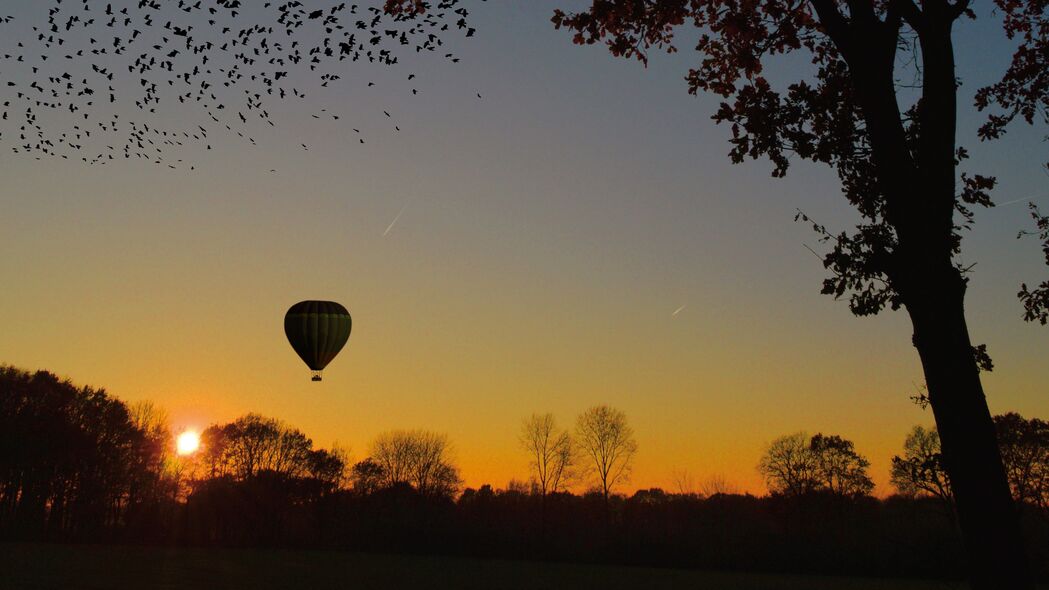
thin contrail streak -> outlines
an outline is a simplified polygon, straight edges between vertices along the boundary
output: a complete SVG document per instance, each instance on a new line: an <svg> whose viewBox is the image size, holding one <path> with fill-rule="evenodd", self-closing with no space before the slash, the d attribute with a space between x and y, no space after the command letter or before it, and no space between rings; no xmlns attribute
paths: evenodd
<svg viewBox="0 0 1049 590"><path fill-rule="evenodd" d="M407 204L405 204L389 225L383 233L382 236L385 237L394 226L402 214L403 214L407 207Z"/></svg>
<svg viewBox="0 0 1049 590"><path fill-rule="evenodd" d="M672 317L677 315L680 312L686 308L686 305L683 305L678 308L672 313Z"/></svg>
<svg viewBox="0 0 1049 590"><path fill-rule="evenodd" d="M1037 195L1032 195L1018 199L1013 200L1003 203L996 203L995 206L1000 207L1018 203L1032 200L1041 198L1045 195L1039 195L1035 194Z"/></svg>

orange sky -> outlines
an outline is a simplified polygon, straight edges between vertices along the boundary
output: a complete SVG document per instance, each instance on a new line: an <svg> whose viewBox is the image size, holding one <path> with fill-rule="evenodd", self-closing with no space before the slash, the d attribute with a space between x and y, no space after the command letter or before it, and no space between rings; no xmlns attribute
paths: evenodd
<svg viewBox="0 0 1049 590"><path fill-rule="evenodd" d="M855 221L827 170L798 165L786 180L770 179L766 163L732 166L725 157L725 133L706 119L717 101L689 97L681 80L688 56L658 60L647 70L571 45L545 21L549 11L494 5L479 15L478 37L462 47L465 67L430 64L419 70L423 99L404 92L402 71L375 74L398 92L368 94L359 83L276 114L285 127L259 136L260 148L220 140L192 173L121 162L105 169L0 155L5 190L0 195L0 262L6 285L0 292L0 361L28 369L45 368L129 400L152 399L168 409L176 427L201 427L252 412L279 417L326 445L339 442L361 459L374 435L388 429L425 428L450 434L468 486L527 478L526 457L516 446L520 421L533 412L553 412L564 426L590 405L608 403L627 412L640 446L629 488L673 485L673 473L687 471L698 484L718 473L743 490L763 491L755 466L768 440L798 430L841 434L870 459L878 493L886 494L889 463L911 425L933 421L907 399L922 380L905 313L860 320L818 290L824 271L803 244L817 245L809 229L790 221L799 207L833 228ZM966 246L965 262L977 262L968 307L974 341L988 344L997 369L984 379L993 411L1049 417L1049 329L1022 323L1015 295L1019 284L1046 276L1035 244L1013 239L1027 223L1022 205L981 213ZM282 336L283 311L301 299L334 299L349 307L355 321L350 343L316 385ZM999 202L1044 192L1040 135L1022 133L997 147L970 143L983 171L1000 175ZM323 105L342 109L345 125L318 124L308 114ZM373 140L361 147L349 128L366 125ZM382 109L393 110L402 131L389 130ZM961 135L970 140L976 119L965 119ZM313 144L308 154L296 146L305 137Z"/></svg>

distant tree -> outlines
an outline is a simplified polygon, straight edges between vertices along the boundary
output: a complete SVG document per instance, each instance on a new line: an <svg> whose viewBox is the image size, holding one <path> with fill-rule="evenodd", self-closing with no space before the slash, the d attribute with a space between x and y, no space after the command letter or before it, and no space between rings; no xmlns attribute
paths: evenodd
<svg viewBox="0 0 1049 590"><path fill-rule="evenodd" d="M168 444L171 440L171 434L168 413L162 408L149 400L144 400L129 405L129 415L132 422L137 428L153 439Z"/></svg>
<svg viewBox="0 0 1049 590"><path fill-rule="evenodd" d="M803 432L777 438L768 446L758 468L771 492L792 496L821 491L845 497L853 497L869 494L873 489L873 484L867 473L870 461L856 452L852 442L837 435L816 434L810 438Z"/></svg>
<svg viewBox="0 0 1049 590"><path fill-rule="evenodd" d="M596 479L601 494L607 502L614 487L628 479L632 466L633 458L637 450L637 444L633 437L633 431L627 422L626 415L621 411L605 405L591 407L578 417L576 427L576 436L582 452L590 462L589 467Z"/></svg>
<svg viewBox="0 0 1049 590"><path fill-rule="evenodd" d="M76 386L45 371L31 373L0 365L0 532L14 533L21 538L69 538L97 540L103 532L121 523L142 503L151 499L147 492L154 476L148 471L160 463L161 447L149 441L151 433L138 428L127 405L99 389Z"/></svg>
<svg viewBox="0 0 1049 590"><path fill-rule="evenodd" d="M287 476L299 476L306 473L312 442L300 431L288 427L278 420L254 414L248 414L226 425L209 427L201 436L214 475L230 474L239 479L246 479L262 471L271 471Z"/></svg>
<svg viewBox="0 0 1049 590"><path fill-rule="evenodd" d="M904 440L904 453L902 457L896 455L892 459L891 476L890 481L901 494L909 496L926 494L939 498L949 505L953 505L953 495L951 490L949 477L943 469L939 438L935 428L925 428L919 425L914 427Z"/></svg>
<svg viewBox="0 0 1049 590"><path fill-rule="evenodd" d="M538 483L534 480L527 482L515 479L510 479L504 492L521 495L531 495L529 494L541 495Z"/></svg>
<svg viewBox="0 0 1049 590"><path fill-rule="evenodd" d="M994 417L999 443L1011 489L1015 499L1020 502L1030 503L1044 509L1049 509L1049 422L1035 418L1027 419L1016 413L1008 413Z"/></svg>
<svg viewBox="0 0 1049 590"><path fill-rule="evenodd" d="M718 495L730 495L739 493L739 488L728 480L723 474L713 474L706 478L702 483L699 489L701 494L706 497Z"/></svg>
<svg viewBox="0 0 1049 590"><path fill-rule="evenodd" d="M650 505L667 503L670 496L661 488L651 488L647 489L639 489L629 498L629 502L633 504L646 504Z"/></svg>
<svg viewBox="0 0 1049 590"><path fill-rule="evenodd" d="M674 485L674 490L677 494L685 496L694 496L697 492L697 487L694 478L686 469L680 470L673 470L671 474L671 478Z"/></svg>
<svg viewBox="0 0 1049 590"><path fill-rule="evenodd" d="M540 494L544 496L548 493L561 491L567 484L571 478L574 465L574 453L573 442L569 433L558 429L554 416L549 413L541 415L535 414L524 420L519 439L520 445L529 455L531 472L537 483Z"/></svg>
<svg viewBox="0 0 1049 590"><path fill-rule="evenodd" d="M577 44L604 43L613 55L647 61L649 50L677 51L675 35L683 31L696 51L696 65L686 75L689 93L708 92L722 99L712 119L731 127L729 158L735 163L767 157L774 177L784 177L793 163L803 159L835 170L843 197L862 217L853 230L836 231L812 224L828 247L822 261L829 274L823 284L823 293L848 298L853 314L864 316L905 308L914 330L910 342L918 351L942 444L943 462L953 484L974 589L1034 587L980 375L980 362L966 324L965 301L970 268L961 259L963 232L975 222L974 208L990 206L995 178L958 170L969 152L957 142L959 86L953 27L960 18L977 18L971 0L777 0L745 2L730 0L591 0L553 15L554 26L567 29ZM1012 121L1049 121L1049 4L1044 0L996 0L980 7L993 14L1016 49L996 82L975 92L975 108L993 110L977 134L983 140L999 139ZM1027 288L1020 291L1028 319L1044 319L1049 288L1025 297ZM985 39L971 32L956 39L978 53Z"/></svg>
<svg viewBox="0 0 1049 590"><path fill-rule="evenodd" d="M306 474L311 478L320 483L325 491L331 492L342 487L347 475L348 455L344 450L337 448L331 450L317 449L308 451L306 458Z"/></svg>
<svg viewBox="0 0 1049 590"><path fill-rule="evenodd" d="M1049 510L1049 422L1035 418L1026 419L1015 412L993 417L998 436L999 446L1010 487L1014 500L1031 504ZM905 441L903 457L893 457L892 482L901 493L908 495L926 493L943 499L949 503L953 503L953 493L950 479L942 467L939 442L935 429L925 429L916 425Z"/></svg>
<svg viewBox="0 0 1049 590"><path fill-rule="evenodd" d="M226 451L229 441L231 430L222 425L210 425L200 434L200 448L198 452L200 472L195 474L202 478L219 478L230 474L232 469L230 456Z"/></svg>
<svg viewBox="0 0 1049 590"><path fill-rule="evenodd" d="M354 491L363 495L370 494L378 490L383 486L386 479L386 475L383 468L377 462L370 458L367 458L353 465L349 477Z"/></svg>
<svg viewBox="0 0 1049 590"><path fill-rule="evenodd" d="M251 478L263 472L268 472L286 478L313 478L327 485L337 486L341 482L346 460L343 451L314 449L312 440L300 431L278 420L254 414L249 414L223 425L210 425L201 435L203 474L210 478L228 476L240 481Z"/></svg>
<svg viewBox="0 0 1049 590"><path fill-rule="evenodd" d="M793 496L797 496L814 491L819 485L819 467L815 457L809 447L809 438L803 431L794 434L782 436L772 441L768 446L759 463L758 469L764 478L770 492Z"/></svg>
<svg viewBox="0 0 1049 590"><path fill-rule="evenodd" d="M179 479L177 471L174 467L176 459L173 449L174 439L171 432L167 412L153 402L141 401L130 405L129 410L130 421L143 435L142 446L136 456L140 463L134 471L137 475L129 493L129 503L134 504L142 502L156 503L162 499L176 498Z"/></svg>
<svg viewBox="0 0 1049 590"><path fill-rule="evenodd" d="M446 435L420 430L412 431L396 431L384 433L378 436L372 445L370 459L381 468L384 488L400 484L409 484L422 494L440 496L453 496L462 484L457 467L450 460L451 447Z"/></svg>
<svg viewBox="0 0 1049 590"><path fill-rule="evenodd" d="M816 434L810 440L810 452L814 455L821 488L839 496L854 497L868 495L875 486L867 473L869 462L866 458L855 451L854 443L837 435L828 435Z"/></svg>

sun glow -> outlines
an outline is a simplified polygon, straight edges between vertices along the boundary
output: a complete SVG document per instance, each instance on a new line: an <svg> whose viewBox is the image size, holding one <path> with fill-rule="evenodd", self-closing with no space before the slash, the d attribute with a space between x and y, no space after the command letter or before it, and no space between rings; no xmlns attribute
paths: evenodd
<svg viewBox="0 0 1049 590"><path fill-rule="evenodd" d="M178 435L176 441L176 447L178 455L188 455L193 453L199 448L200 442L200 438L198 433L192 430L188 430Z"/></svg>

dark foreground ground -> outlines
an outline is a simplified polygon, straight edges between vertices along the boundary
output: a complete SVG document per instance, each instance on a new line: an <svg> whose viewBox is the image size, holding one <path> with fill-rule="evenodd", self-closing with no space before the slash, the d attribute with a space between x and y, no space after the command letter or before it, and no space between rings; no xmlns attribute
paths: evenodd
<svg viewBox="0 0 1049 590"><path fill-rule="evenodd" d="M218 589L376 589L391 590L424 588L538 590L549 589L592 589L797 590L952 590L966 587L960 584L929 581L889 580L720 573L677 570L417 556L404 556L318 551L252 550L13 544L0 544L0 589L169 589L173 590Z"/></svg>

